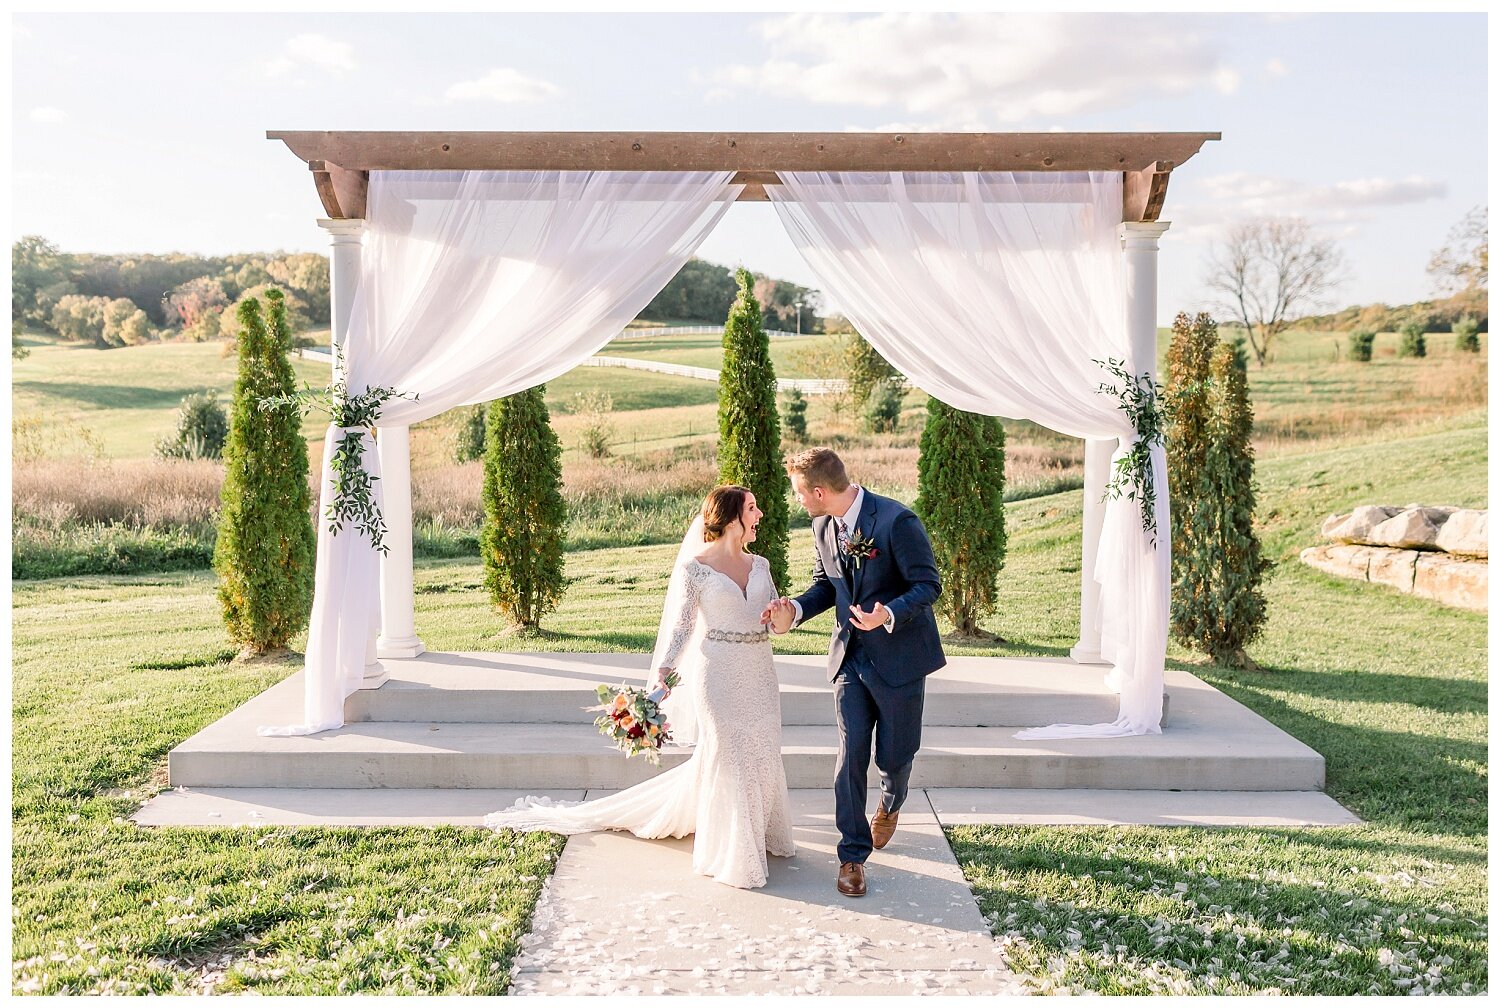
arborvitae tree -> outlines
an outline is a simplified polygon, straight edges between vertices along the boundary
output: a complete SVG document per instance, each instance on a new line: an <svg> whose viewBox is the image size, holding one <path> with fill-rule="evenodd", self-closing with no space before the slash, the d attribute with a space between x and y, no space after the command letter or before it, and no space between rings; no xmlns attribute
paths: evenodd
<svg viewBox="0 0 1500 1008"><path fill-rule="evenodd" d="M485 450L486 408L482 403L462 407L454 413L449 434L450 456L455 463L462 464L482 458Z"/></svg>
<svg viewBox="0 0 1500 1008"><path fill-rule="evenodd" d="M1246 654L1244 648L1259 636L1266 620L1266 602L1260 586L1266 566L1253 525L1255 500L1253 447L1251 443L1253 420L1244 368L1238 367L1228 346L1216 349L1210 365L1211 417L1204 486L1212 520L1210 535L1201 538L1195 563L1206 573L1206 590L1193 622L1187 628L1190 642L1222 665L1253 669L1258 667Z"/></svg>
<svg viewBox="0 0 1500 1008"><path fill-rule="evenodd" d="M956 633L966 637L993 636L981 628L979 622L995 612L999 576L1005 560L1004 485L1005 443L1003 427L997 418L965 412L929 397L927 420L920 440L919 491L914 507L930 537L944 588L938 602L940 612L953 623Z"/></svg>
<svg viewBox="0 0 1500 1008"><path fill-rule="evenodd" d="M753 276L743 268L737 270L738 294L731 308L723 332L723 353L718 410L719 438L719 482L740 485L752 490L764 515L759 525L757 540L748 547L768 560L775 584L783 589L787 586L788 506L789 479L783 466L780 439L780 420L776 406L776 380L759 306L753 294Z"/></svg>
<svg viewBox="0 0 1500 1008"><path fill-rule="evenodd" d="M262 399L293 394L296 380L287 355L291 345L281 291L267 290L270 324L268 331L258 300L250 299L239 306L238 376L233 397L229 433L223 449L225 472L213 565L219 577L218 593L229 635L249 657L285 648L290 639L307 625L311 609L316 549L308 477L308 457L297 410L259 408Z"/></svg>
<svg viewBox="0 0 1500 1008"><path fill-rule="evenodd" d="M497 609L525 633L536 632L542 618L556 608L566 587L563 550L568 511L562 493L561 449L545 403L545 385L491 402L487 411L484 460L483 505L484 515L480 539L486 586Z"/></svg>
<svg viewBox="0 0 1500 1008"><path fill-rule="evenodd" d="M863 420L866 430L872 433L887 433L894 432L899 424L904 398L898 382L893 379L882 379L872 387L864 407Z"/></svg>
<svg viewBox="0 0 1500 1008"><path fill-rule="evenodd" d="M1373 331L1363 329L1350 332L1348 339L1349 357L1351 361L1362 362L1367 362L1372 359L1374 342L1376 335Z"/></svg>
<svg viewBox="0 0 1500 1008"><path fill-rule="evenodd" d="M1165 445L1167 457L1172 559L1171 626L1176 637L1190 644L1195 640L1212 587L1198 559L1205 551L1202 540L1213 531L1214 507L1206 485L1206 464L1211 427L1210 363L1219 340L1217 323L1204 312L1192 318L1180 312L1173 323L1173 336L1166 357L1165 405L1167 417Z"/></svg>
<svg viewBox="0 0 1500 1008"><path fill-rule="evenodd" d="M846 337L845 353L846 377L850 398L857 408L863 409L869 402L872 391L879 382L887 380L898 386L902 380L900 372L893 366L863 337L856 333Z"/></svg>
<svg viewBox="0 0 1500 1008"><path fill-rule="evenodd" d="M1426 356L1425 337L1426 328L1424 323L1414 320L1403 325L1401 329L1401 338L1398 348L1398 357L1412 357L1421 358Z"/></svg>
<svg viewBox="0 0 1500 1008"><path fill-rule="evenodd" d="M797 438L806 439L807 435L806 414L808 404L806 398L799 389L792 387L782 392L782 422L784 429Z"/></svg>
<svg viewBox="0 0 1500 1008"><path fill-rule="evenodd" d="M1480 349L1480 342L1478 338L1479 326L1478 320L1471 316L1463 316L1454 323L1453 328L1456 350L1460 352L1478 353Z"/></svg>

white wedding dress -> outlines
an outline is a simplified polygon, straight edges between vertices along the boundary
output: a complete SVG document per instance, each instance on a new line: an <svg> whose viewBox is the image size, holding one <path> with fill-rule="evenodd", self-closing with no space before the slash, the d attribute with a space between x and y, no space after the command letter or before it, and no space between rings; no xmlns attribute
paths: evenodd
<svg viewBox="0 0 1500 1008"><path fill-rule="evenodd" d="M680 564L684 597L660 666L677 668L690 641L702 649L696 661L684 662L697 681L680 683L667 707L671 723L671 703L685 692L692 700L696 722L696 748L687 762L638 785L606 797L571 805L529 795L510 809L488 815L484 824L492 829L539 830L568 834L618 829L648 839L694 835L693 871L735 888L759 888L768 882L767 854L788 858L795 854L787 786L781 751L781 713L771 645L759 615L777 595L765 558L752 555L752 568L745 592L728 576L690 557Z"/></svg>

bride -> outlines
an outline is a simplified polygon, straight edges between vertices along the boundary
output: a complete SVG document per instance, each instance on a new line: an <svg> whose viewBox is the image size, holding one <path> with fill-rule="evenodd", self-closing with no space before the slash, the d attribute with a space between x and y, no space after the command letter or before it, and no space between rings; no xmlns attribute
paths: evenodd
<svg viewBox="0 0 1500 1008"><path fill-rule="evenodd" d="M737 888L757 888L767 884L767 854L788 858L795 854L781 746L781 713L768 630L760 616L779 595L765 558L746 552L762 515L750 490L727 484L712 489L686 535L672 573L653 660L652 686L666 693L665 713L675 742L696 744L692 756L683 764L622 792L579 804L563 804L529 795L509 809L486 816L485 825L493 829L542 830L566 834L619 829L647 839L694 835L693 871ZM662 685L666 674L676 668L681 681L674 692Z"/></svg>

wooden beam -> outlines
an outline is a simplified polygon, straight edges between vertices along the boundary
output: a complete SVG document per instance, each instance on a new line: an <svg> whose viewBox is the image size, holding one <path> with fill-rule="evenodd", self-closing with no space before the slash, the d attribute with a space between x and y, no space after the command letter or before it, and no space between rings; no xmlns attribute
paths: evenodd
<svg viewBox="0 0 1500 1008"><path fill-rule="evenodd" d="M1122 221L1158 221L1164 203L1169 177L1174 165L1172 161L1158 161L1138 171L1129 171L1124 174L1124 195L1122 211Z"/></svg>
<svg viewBox="0 0 1500 1008"><path fill-rule="evenodd" d="M348 169L334 163L316 159L309 162L309 167L313 173L315 186L326 213L332 219L359 219L365 216L368 190L368 171Z"/></svg>
<svg viewBox="0 0 1500 1008"><path fill-rule="evenodd" d="M1160 161L1180 165L1220 133L744 133L510 132L268 131L267 138L283 141L300 159L335 164L352 171L391 170L592 170L678 171L729 170L750 172L799 171L1141 171Z"/></svg>

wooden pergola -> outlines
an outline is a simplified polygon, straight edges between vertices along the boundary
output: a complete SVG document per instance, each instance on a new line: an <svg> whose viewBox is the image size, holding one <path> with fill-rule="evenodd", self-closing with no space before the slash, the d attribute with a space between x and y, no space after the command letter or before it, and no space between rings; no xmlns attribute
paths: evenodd
<svg viewBox="0 0 1500 1008"><path fill-rule="evenodd" d="M1125 188L1123 221L1155 221L1160 215L1171 171L1195 155L1206 141L1222 139L1220 133L875 133L491 132L268 131L267 139L280 140L310 168L329 219L362 219L370 170L541 170L736 171L733 181L745 185L739 200L766 200L765 185L776 183L776 171L879 172L1034 171L1119 171Z"/></svg>
<svg viewBox="0 0 1500 1008"><path fill-rule="evenodd" d="M1119 172L1123 191L1121 235L1126 279L1126 324L1135 360L1155 360L1158 238L1170 226L1160 220L1171 172L1194 156L1205 142L1221 140L1221 133L908 133L539 132L267 131L267 139L282 141L309 168L326 216L319 224L332 235L332 340L342 345L359 276L361 238L370 171L490 170L553 171L734 171L734 182L744 184L739 200L768 200L765 186L777 183L777 171L868 172ZM384 481L389 552L381 560L381 628L366 677L367 689L386 681L374 657L414 657L426 650L415 632L411 564L409 431L405 428L382 428L377 439ZM1079 663L1100 663L1099 585L1090 577L1103 519L1102 495L1109 475L1112 441L1085 442L1085 498L1080 635L1072 654Z"/></svg>

